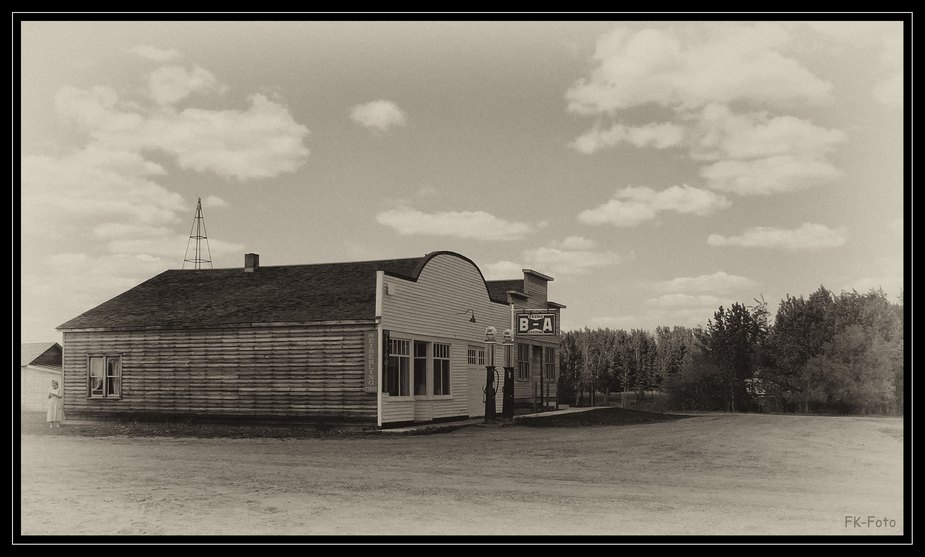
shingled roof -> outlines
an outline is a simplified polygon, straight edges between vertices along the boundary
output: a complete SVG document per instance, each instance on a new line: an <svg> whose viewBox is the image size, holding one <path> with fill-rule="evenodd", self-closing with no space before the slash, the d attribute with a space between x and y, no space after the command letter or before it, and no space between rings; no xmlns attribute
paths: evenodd
<svg viewBox="0 0 925 557"><path fill-rule="evenodd" d="M508 291L513 291L521 293L525 297L524 288L524 282L523 278L518 280L502 280L486 281L486 285L489 291L490 296L492 300L507 302L507 295Z"/></svg>
<svg viewBox="0 0 925 557"><path fill-rule="evenodd" d="M42 366L61 367L62 361L62 347L56 342L45 342L41 343L21 343L21 366L34 365Z"/></svg>
<svg viewBox="0 0 925 557"><path fill-rule="evenodd" d="M262 323L369 320L375 319L376 271L383 271L388 275L416 281L424 265L435 255L453 252L434 252L423 257L363 262L281 266L260 266L255 272L247 272L242 268L205 270L168 270L59 326L59 330L108 328L192 328Z"/></svg>

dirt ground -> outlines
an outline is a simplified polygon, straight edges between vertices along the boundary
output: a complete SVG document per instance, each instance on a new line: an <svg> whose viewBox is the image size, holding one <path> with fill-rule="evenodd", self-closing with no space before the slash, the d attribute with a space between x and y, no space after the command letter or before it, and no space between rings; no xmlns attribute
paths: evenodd
<svg viewBox="0 0 925 557"><path fill-rule="evenodd" d="M283 541L310 542L337 536L339 541L363 543L380 536L606 536L731 536L904 536L903 419L743 414L672 416L608 408L561 418L545 417L506 426L480 424L407 434L387 432L317 434L306 430L183 425L130 425L68 426L50 432L37 424L21 426L20 532L23 541L60 541L74 535L115 542L105 536L284 536Z"/></svg>

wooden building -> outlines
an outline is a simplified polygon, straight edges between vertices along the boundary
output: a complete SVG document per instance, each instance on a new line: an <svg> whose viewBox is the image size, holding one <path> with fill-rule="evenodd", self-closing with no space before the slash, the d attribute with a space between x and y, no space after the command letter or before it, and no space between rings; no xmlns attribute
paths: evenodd
<svg viewBox="0 0 925 557"><path fill-rule="evenodd" d="M20 381L21 393L20 406L22 411L47 411L49 401L47 396L53 380L61 381L62 373L62 346L56 342L47 342L43 343L21 343L21 370Z"/></svg>
<svg viewBox="0 0 925 557"><path fill-rule="evenodd" d="M64 338L65 415L73 419L176 419L261 421L340 424L348 423L388 427L485 415L484 389L491 352L486 353L486 328L510 329L519 314L547 314L546 329L523 330L510 350L515 359L516 397L520 403L532 404L542 381L542 396L554 399L558 372L559 316L563 306L547 300L549 277L528 269L520 280L486 282L477 266L465 256L443 251L416 258L362 262L261 267L257 254L246 254L244 268L205 270L168 270L58 327ZM500 344L495 365L503 365Z"/></svg>

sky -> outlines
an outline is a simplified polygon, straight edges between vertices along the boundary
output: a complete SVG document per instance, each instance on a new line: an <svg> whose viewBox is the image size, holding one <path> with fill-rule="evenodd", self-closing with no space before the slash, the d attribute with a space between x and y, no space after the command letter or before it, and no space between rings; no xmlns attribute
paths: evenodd
<svg viewBox="0 0 925 557"><path fill-rule="evenodd" d="M551 276L548 299L564 305L561 328L654 329L659 326L705 326L720 306L764 300L773 315L786 296L807 297L822 285L833 292L882 289L893 302L902 293L904 244L903 25L901 21L495 21L312 21L116 21L20 21L20 139L13 214L20 224L20 341L62 342L57 326L168 269L187 268L197 201L201 199L207 242L202 248L214 268L244 267L244 253L258 253L263 266L405 258L448 249L470 258L488 280L521 278L525 268Z"/></svg>

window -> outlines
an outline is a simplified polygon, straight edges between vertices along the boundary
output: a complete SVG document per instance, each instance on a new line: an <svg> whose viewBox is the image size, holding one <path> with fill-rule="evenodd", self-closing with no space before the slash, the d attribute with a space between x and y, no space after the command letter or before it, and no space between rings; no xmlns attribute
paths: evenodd
<svg viewBox="0 0 925 557"><path fill-rule="evenodd" d="M517 364L518 374L518 379L523 380L530 380L530 345L524 344L518 344Z"/></svg>
<svg viewBox="0 0 925 557"><path fill-rule="evenodd" d="M553 381L556 379L555 374L555 348L549 347L544 348L544 356L545 378L548 380Z"/></svg>
<svg viewBox="0 0 925 557"><path fill-rule="evenodd" d="M478 347L468 346L468 365L478 365L482 366L486 365L485 362L485 349L482 347Z"/></svg>
<svg viewBox="0 0 925 557"><path fill-rule="evenodd" d="M427 393L427 385L426 381L427 371L427 347L428 343L420 341L414 341L414 394L418 396L425 396Z"/></svg>
<svg viewBox="0 0 925 557"><path fill-rule="evenodd" d="M109 398L121 398L121 356L92 356L89 358L88 371L88 392L90 397Z"/></svg>
<svg viewBox="0 0 925 557"><path fill-rule="evenodd" d="M388 392L390 396L410 396L410 341L406 340L390 339L388 367Z"/></svg>
<svg viewBox="0 0 925 557"><path fill-rule="evenodd" d="M433 395L450 395L450 345L446 344L435 344L433 346L433 368L434 372Z"/></svg>

